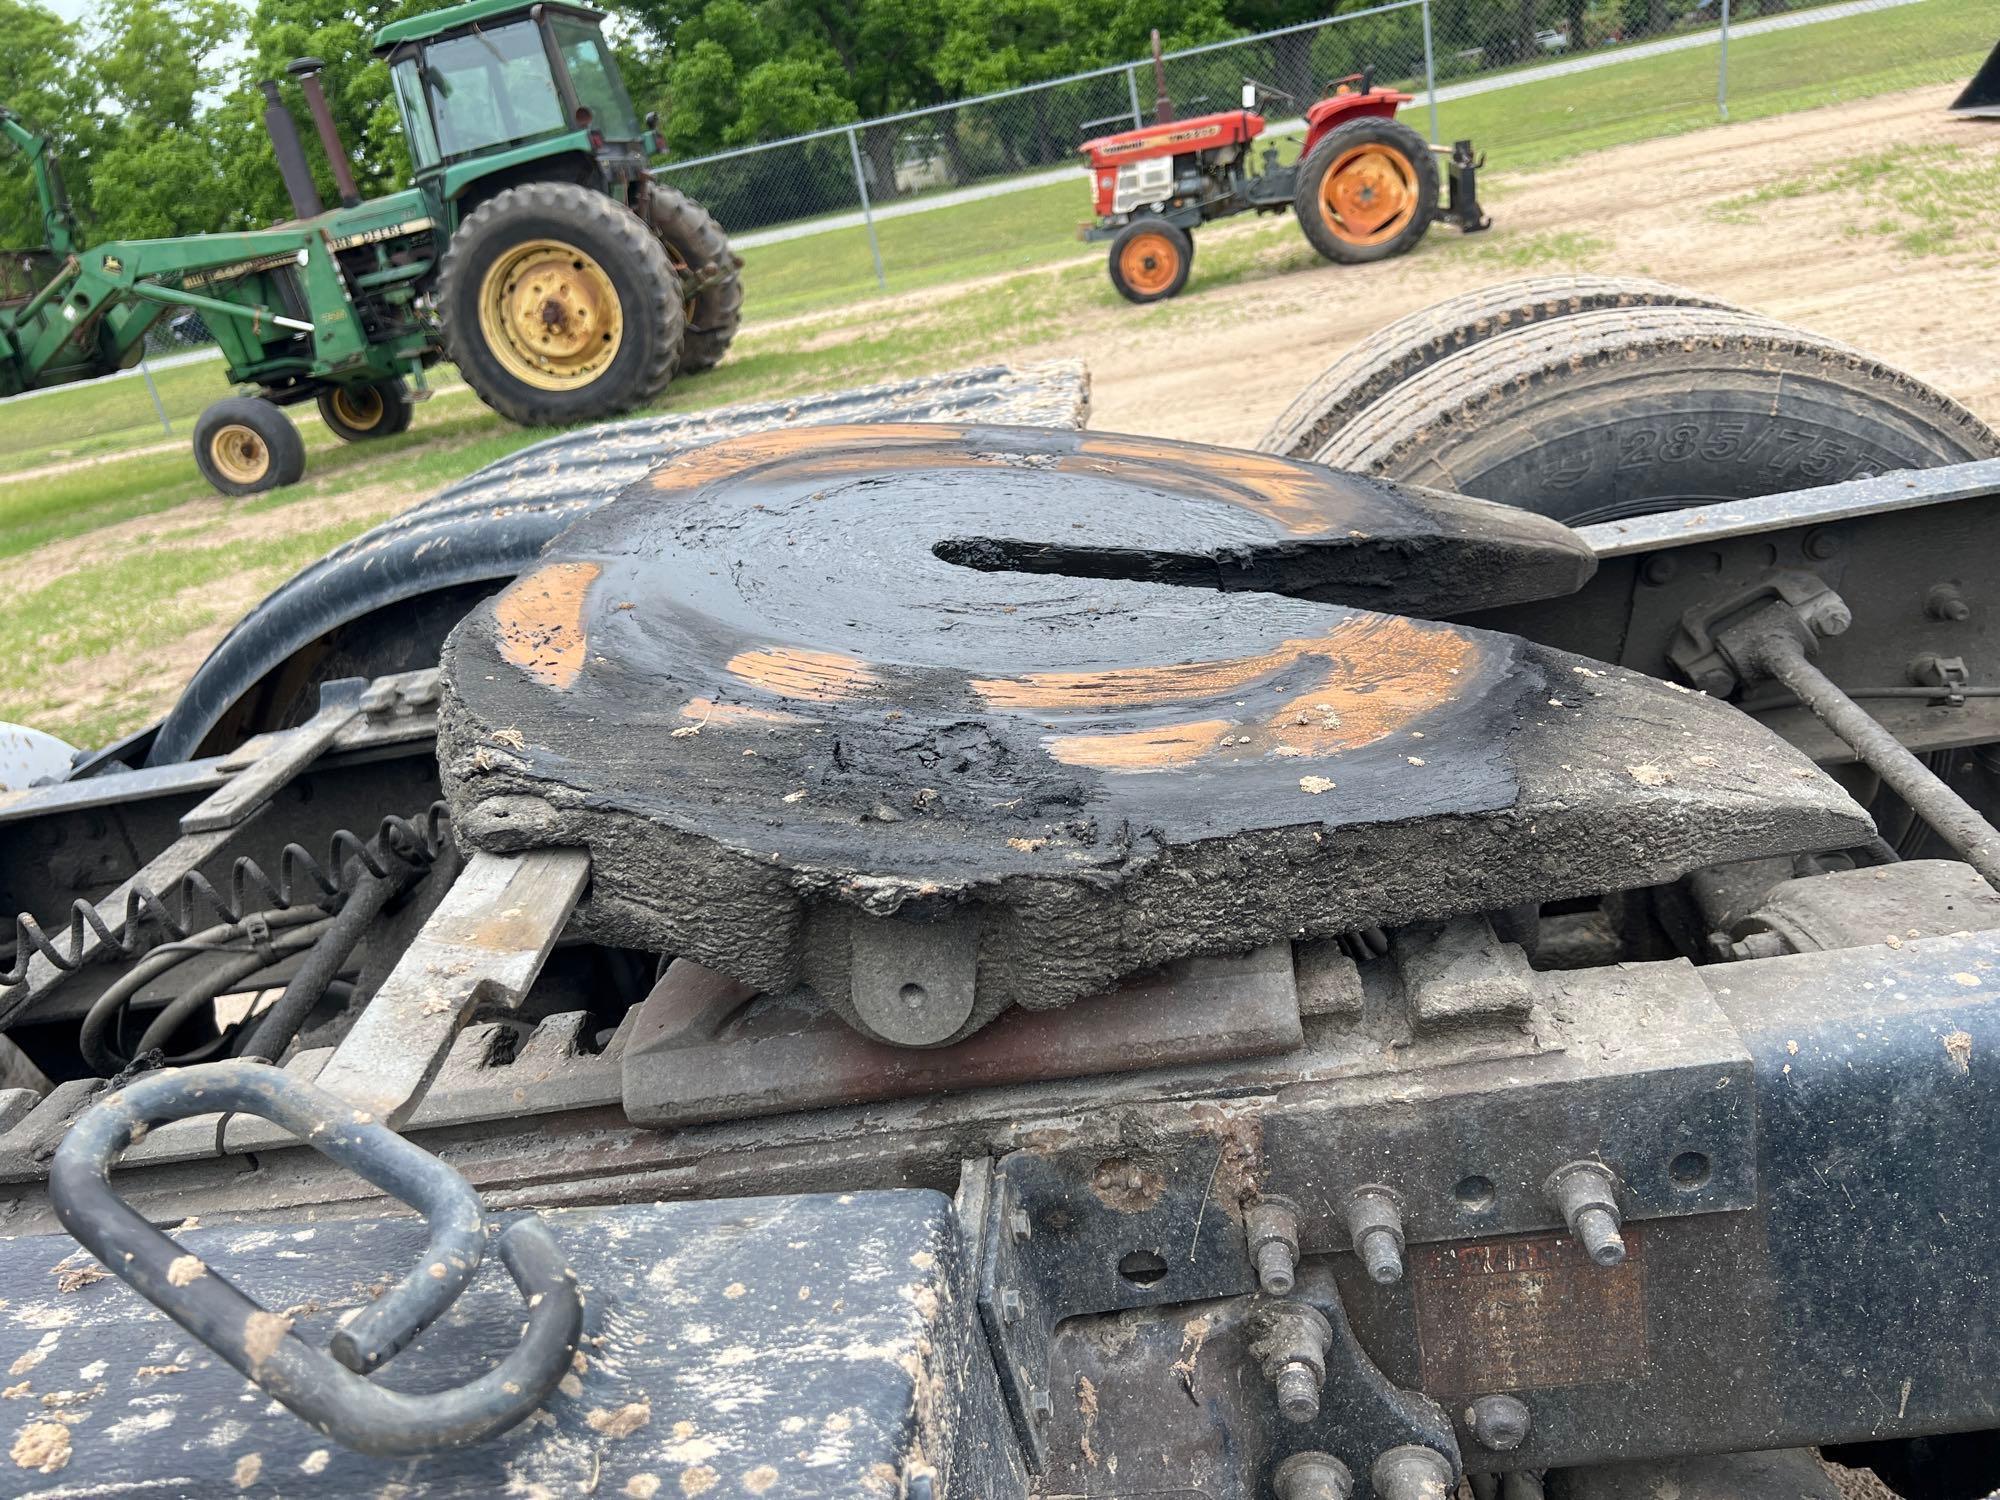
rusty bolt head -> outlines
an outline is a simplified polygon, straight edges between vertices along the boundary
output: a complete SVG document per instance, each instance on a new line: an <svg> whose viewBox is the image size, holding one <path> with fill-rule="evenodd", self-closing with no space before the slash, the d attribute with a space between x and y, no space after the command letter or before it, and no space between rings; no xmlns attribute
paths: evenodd
<svg viewBox="0 0 2000 1500"><path fill-rule="evenodd" d="M1320 1373L1303 1361L1290 1361L1278 1370L1274 1384L1280 1412L1286 1420L1299 1424L1308 1423L1318 1418L1322 1380Z"/></svg>
<svg viewBox="0 0 2000 1500"><path fill-rule="evenodd" d="M1657 587L1672 581L1678 570L1677 560L1670 554L1661 553L1652 555L1646 558L1641 568L1641 577L1646 584Z"/></svg>
<svg viewBox="0 0 2000 1500"><path fill-rule="evenodd" d="M1518 1448L1526 1438L1531 1428L1531 1415L1525 1404L1515 1397L1507 1395L1491 1395L1477 1398L1464 1411L1464 1423L1476 1441L1486 1448L1495 1451L1511 1451Z"/></svg>
<svg viewBox="0 0 2000 1500"><path fill-rule="evenodd" d="M1818 560L1827 560L1838 554L1842 545L1841 539L1835 531L1825 528L1816 528L1808 533L1803 542L1803 549L1808 557Z"/></svg>
<svg viewBox="0 0 2000 1500"><path fill-rule="evenodd" d="M1737 685L1736 676L1725 667L1718 666L1705 669L1695 677L1693 685L1702 693L1718 699L1726 699Z"/></svg>
<svg viewBox="0 0 2000 1500"><path fill-rule="evenodd" d="M1346 1218L1353 1247L1372 1280L1380 1285L1389 1285L1402 1280L1404 1235L1401 1212L1401 1199L1392 1189L1381 1185L1365 1185L1355 1190L1348 1202Z"/></svg>
<svg viewBox="0 0 2000 1500"><path fill-rule="evenodd" d="M1011 1287L1001 1287L998 1294L998 1309L1003 1322L1010 1324L1020 1320L1024 1311L1024 1304L1022 1296L1018 1289Z"/></svg>
<svg viewBox="0 0 2000 1500"><path fill-rule="evenodd" d="M1029 1390L1028 1403L1031 1414L1038 1421L1047 1421L1053 1415L1053 1403L1049 1392L1045 1387L1033 1386Z"/></svg>
<svg viewBox="0 0 2000 1500"><path fill-rule="evenodd" d="M1371 1467L1370 1476L1378 1500L1448 1500L1455 1480L1455 1467L1452 1461L1429 1447L1412 1444L1389 1449L1378 1456Z"/></svg>
<svg viewBox="0 0 2000 1500"><path fill-rule="evenodd" d="M1836 596L1825 596L1814 606L1810 619L1810 625L1814 632L1823 637L1833 637L1845 633L1853 624L1853 616L1848 606Z"/></svg>
<svg viewBox="0 0 2000 1500"><path fill-rule="evenodd" d="M1268 1295L1283 1297L1290 1294L1295 1284L1296 1264L1300 1249L1299 1213L1295 1204L1288 1198L1272 1195L1263 1198L1249 1209L1245 1223L1246 1235L1262 1291Z"/></svg>
<svg viewBox="0 0 2000 1500"><path fill-rule="evenodd" d="M1016 1241L1028 1241L1032 1236L1032 1223L1026 1210L1014 1207L1007 1216L1007 1226L1012 1238Z"/></svg>
<svg viewBox="0 0 2000 1500"><path fill-rule="evenodd" d="M1615 1183L1608 1170L1598 1162L1580 1161L1567 1164L1550 1175L1543 1191L1595 1264L1606 1267L1617 1266L1626 1259L1626 1247L1621 1233Z"/></svg>
<svg viewBox="0 0 2000 1500"><path fill-rule="evenodd" d="M1948 622L1961 622L1969 618L1971 613L1970 607L1957 587L1950 583L1940 583L1933 586L1927 594L1925 612L1931 619Z"/></svg>
<svg viewBox="0 0 2000 1500"><path fill-rule="evenodd" d="M1329 1454L1313 1450L1291 1454L1277 1466L1273 1473L1272 1488L1278 1500L1350 1500L1354 1486L1353 1476L1346 1464Z"/></svg>

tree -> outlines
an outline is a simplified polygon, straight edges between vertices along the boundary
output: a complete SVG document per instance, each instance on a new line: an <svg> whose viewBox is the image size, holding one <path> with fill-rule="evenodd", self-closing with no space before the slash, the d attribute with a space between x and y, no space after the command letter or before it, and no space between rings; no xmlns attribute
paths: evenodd
<svg viewBox="0 0 2000 1500"><path fill-rule="evenodd" d="M160 238L208 231L228 221L232 211L214 167L222 148L202 103L223 82L223 70L209 61L241 27L241 16L224 0L121 0L100 10L96 21L103 37L87 59L98 94L91 155L90 206L96 239Z"/></svg>

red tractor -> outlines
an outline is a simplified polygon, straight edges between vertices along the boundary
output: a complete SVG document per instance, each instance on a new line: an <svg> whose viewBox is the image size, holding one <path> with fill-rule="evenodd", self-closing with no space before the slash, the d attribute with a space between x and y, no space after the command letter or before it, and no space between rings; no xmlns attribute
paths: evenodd
<svg viewBox="0 0 2000 1500"><path fill-rule="evenodd" d="M1257 108L1260 94L1290 100L1293 96L1246 80L1241 108L1176 121L1154 35L1158 100L1154 124L1082 142L1094 180L1096 220L1080 229L1085 240L1110 240L1109 271L1114 288L1131 302L1148 303L1176 295L1186 283L1194 253L1190 230L1203 222L1247 211L1278 213L1291 206L1313 248L1332 262L1358 263L1390 258L1414 247L1434 219L1443 218L1472 233L1491 223L1478 207L1475 179L1479 163L1468 140L1450 147L1447 203L1439 208L1439 182L1430 144L1394 116L1413 95L1374 85L1369 72L1351 76L1305 110L1306 133L1297 163L1280 167L1276 145L1264 145L1260 170L1251 170L1251 144L1267 127Z"/></svg>

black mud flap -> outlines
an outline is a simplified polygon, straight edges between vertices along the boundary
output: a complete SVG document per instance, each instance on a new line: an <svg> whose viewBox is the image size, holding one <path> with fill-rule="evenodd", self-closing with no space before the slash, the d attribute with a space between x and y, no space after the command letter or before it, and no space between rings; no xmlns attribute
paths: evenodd
<svg viewBox="0 0 2000 1500"><path fill-rule="evenodd" d="M1995 49L1949 108L1952 113L1975 117L2000 118L2000 44L1996 44Z"/></svg>
<svg viewBox="0 0 2000 1500"><path fill-rule="evenodd" d="M291 1500L394 1494L420 1500L491 1500L499 1495L756 1495L772 1500L838 1496L1019 1496L1024 1474L977 1319L970 1254L950 1201L935 1192L910 1190L565 1210L542 1214L583 1289L587 1320L577 1359L551 1399L512 1430L472 1447L415 1458L370 1458L329 1440L252 1386L62 1235L0 1240L0 1278L11 1291L0 1356L18 1416L4 1494L65 1496L276 1494ZM425 1225L409 1218L205 1227L176 1232L202 1273L231 1277L318 1346L424 1252ZM380 1383L413 1393L451 1388L490 1367L520 1336L522 1300L498 1266L488 1266L445 1315L387 1367Z"/></svg>

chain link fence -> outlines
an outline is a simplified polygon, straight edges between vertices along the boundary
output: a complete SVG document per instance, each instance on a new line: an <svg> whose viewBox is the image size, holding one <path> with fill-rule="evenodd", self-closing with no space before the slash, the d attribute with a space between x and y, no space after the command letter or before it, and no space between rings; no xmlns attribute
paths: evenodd
<svg viewBox="0 0 2000 1500"><path fill-rule="evenodd" d="M1246 78L1273 91L1262 106L1285 157L1295 153L1303 107L1362 70L1414 96L1402 115L1435 143L1468 137L1502 169L1538 166L1591 147L1969 75L2000 34L2000 9L1989 0L1394 0L1299 26L1168 54L1161 71L1177 115L1237 107ZM752 295L772 311L756 284L777 285L777 311L847 295L923 286L935 267L982 269L971 250L982 235L998 244L1027 231L1063 239L1090 211L1078 147L1082 139L1150 122L1156 93L1151 58L1036 85L669 164L660 169L674 184L707 204L751 261ZM810 239L776 256L759 250ZM811 297L794 285L810 269ZM991 270L1011 263L996 247Z"/></svg>
<svg viewBox="0 0 2000 1500"><path fill-rule="evenodd" d="M1595 147L1972 75L2000 35L2000 8L1991 0L1393 0L1307 24L1168 54L1161 72L1177 115L1235 107L1247 78L1263 86L1270 134L1286 161L1296 153L1304 106L1362 70L1413 96L1402 117L1436 143L1469 137L1500 172L1546 164ZM1150 121L1157 87L1150 57L1023 88L668 164L658 170L712 209L750 263L746 273L755 312L766 316L1047 262L1073 252L1075 230L1091 209L1078 143ZM179 368L217 355L197 312L164 318L148 338L145 364L129 373L129 401L99 389L98 401L131 407L129 425L180 433L219 376Z"/></svg>

